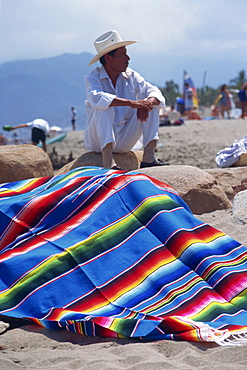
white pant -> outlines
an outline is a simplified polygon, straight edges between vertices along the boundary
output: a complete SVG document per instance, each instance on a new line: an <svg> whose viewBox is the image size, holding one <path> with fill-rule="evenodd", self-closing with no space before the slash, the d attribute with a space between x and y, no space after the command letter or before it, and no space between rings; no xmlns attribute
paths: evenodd
<svg viewBox="0 0 247 370"><path fill-rule="evenodd" d="M157 107L154 107L152 111L150 111L146 122L141 122L137 120L137 110L133 108L133 115L125 122L118 123L114 122L115 116L115 111L113 106L105 110L95 109L86 127L84 142L86 149L90 151L101 152L104 147L109 143L114 143L113 152L120 153L130 151L140 139L142 137L144 148L151 140L158 140L159 116L159 111Z"/></svg>

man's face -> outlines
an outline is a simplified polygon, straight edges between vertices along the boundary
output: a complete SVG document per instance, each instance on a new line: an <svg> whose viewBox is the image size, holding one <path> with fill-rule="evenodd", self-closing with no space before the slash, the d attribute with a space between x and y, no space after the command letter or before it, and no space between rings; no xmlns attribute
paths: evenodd
<svg viewBox="0 0 247 370"><path fill-rule="evenodd" d="M109 58L108 59L109 66L115 71L119 73L124 72L128 66L130 58L127 54L127 50L126 47L121 47L117 49L113 57L108 54Z"/></svg>

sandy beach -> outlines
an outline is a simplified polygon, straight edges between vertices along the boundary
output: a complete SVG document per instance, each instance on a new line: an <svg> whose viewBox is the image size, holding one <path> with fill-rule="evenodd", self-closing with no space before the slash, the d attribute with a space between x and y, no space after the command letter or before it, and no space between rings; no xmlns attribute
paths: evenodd
<svg viewBox="0 0 247 370"><path fill-rule="evenodd" d="M185 121L185 124L180 126L161 126L159 132L159 142L157 146L157 158L168 161L172 165L183 165L183 164L195 166L204 169L216 167L215 158L216 153L222 149L231 145L235 140L239 140L247 134L247 120L237 120L233 119L229 120L225 120L193 121ZM83 145L83 130L69 132L63 142L48 146L48 152L52 152L54 146L57 154L67 157L72 153L73 159L80 156L87 151Z"/></svg>
<svg viewBox="0 0 247 370"><path fill-rule="evenodd" d="M222 347L212 344L165 341L147 343L133 340L86 337L65 331L57 331L44 329L34 325L27 325L9 330L0 336L0 368L5 370L26 369L131 369L139 370L156 369L245 369L247 365L247 344L242 346ZM218 151L230 146L234 141L243 138L247 133L247 120L236 120L186 121L183 126L164 126L160 128L160 139L157 150L157 157L167 161L171 164L190 165L203 169L216 168L215 156ZM247 226L234 224L231 219L231 209L204 214L197 217L229 235L243 244L247 246ZM67 157L72 153L73 158L77 158L86 151L83 145L83 131L69 132L64 142L51 145L47 151L55 150L58 154Z"/></svg>

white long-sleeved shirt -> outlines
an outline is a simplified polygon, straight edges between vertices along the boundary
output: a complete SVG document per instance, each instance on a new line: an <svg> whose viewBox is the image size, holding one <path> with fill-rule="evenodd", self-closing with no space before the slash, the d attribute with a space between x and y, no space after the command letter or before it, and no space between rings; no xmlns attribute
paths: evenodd
<svg viewBox="0 0 247 370"><path fill-rule="evenodd" d="M165 106L165 100L160 90L145 80L141 75L130 68L127 68L125 72L121 73L118 77L115 88L113 85L111 80L104 67L102 66L94 69L90 74L85 77L87 99L85 103L88 118L89 120L94 109L107 109L116 97L128 99L137 101L146 99L150 97L156 97L160 102L159 107ZM125 122L132 114L133 108L126 106L128 107L116 106L115 109L115 121L120 122L118 123Z"/></svg>

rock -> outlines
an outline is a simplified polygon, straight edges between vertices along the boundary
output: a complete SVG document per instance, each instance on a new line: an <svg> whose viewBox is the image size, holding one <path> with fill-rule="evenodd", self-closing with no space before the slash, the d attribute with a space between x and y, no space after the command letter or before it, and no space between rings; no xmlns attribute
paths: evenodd
<svg viewBox="0 0 247 370"><path fill-rule="evenodd" d="M9 324L2 321L0 321L0 334L4 333L10 326Z"/></svg>
<svg viewBox="0 0 247 370"><path fill-rule="evenodd" d="M232 214L232 220L235 224L239 224L243 225L247 224L247 189L236 194L233 201Z"/></svg>
<svg viewBox="0 0 247 370"><path fill-rule="evenodd" d="M207 172L196 167L184 165L180 165L156 167L151 167L143 169L139 169L140 163L142 159L143 151L139 151L137 152L132 152L117 154L114 155L116 163L124 170L130 171L138 169L140 171L148 175L168 184L173 187L189 206L194 214L200 214L217 210L226 209L231 208L231 203L222 189L217 183L213 176ZM64 174L75 168L83 166L102 166L102 158L101 154L92 152L84 154L77 159L64 166L55 173L58 174Z"/></svg>
<svg viewBox="0 0 247 370"><path fill-rule="evenodd" d="M140 171L173 187L188 205L194 214L200 214L210 212L217 210L227 209L231 207L231 203L222 189L217 183L213 176L208 173L207 172L196 167L185 165L172 165L170 166L142 168Z"/></svg>
<svg viewBox="0 0 247 370"><path fill-rule="evenodd" d="M66 173L75 168L83 166L97 166L102 167L102 156L100 153L92 152L87 152L82 155L76 159L64 166L55 173L58 174L62 174ZM122 169L128 171L134 170L139 168L142 159L143 153L142 151L130 152L125 153L114 153L114 158L118 166Z"/></svg>
<svg viewBox="0 0 247 370"><path fill-rule="evenodd" d="M0 334L1 332L1 326L2 324L2 329L7 328L4 330L18 328L22 326L29 325L33 323L31 320L27 319L11 317L11 316L0 315Z"/></svg>
<svg viewBox="0 0 247 370"><path fill-rule="evenodd" d="M232 187L234 192L234 196L239 192L247 189L247 178L243 178L245 179L241 180L241 184L237 185Z"/></svg>
<svg viewBox="0 0 247 370"><path fill-rule="evenodd" d="M43 149L33 145L6 145L0 147L0 183L11 182L32 178L44 177L49 176L53 176L54 174L53 168L51 162L47 153L43 151Z"/></svg>
<svg viewBox="0 0 247 370"><path fill-rule="evenodd" d="M226 194L229 200L232 201L234 197L235 193L234 187L241 184L243 180L247 177L247 168L245 167L230 167L228 168L224 168L206 169L207 172L214 177L218 184Z"/></svg>

